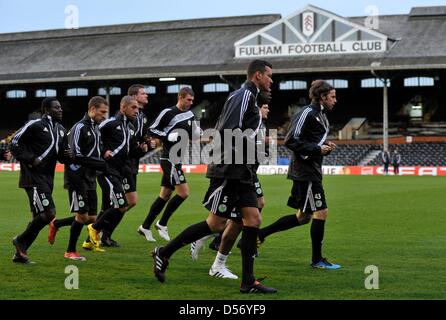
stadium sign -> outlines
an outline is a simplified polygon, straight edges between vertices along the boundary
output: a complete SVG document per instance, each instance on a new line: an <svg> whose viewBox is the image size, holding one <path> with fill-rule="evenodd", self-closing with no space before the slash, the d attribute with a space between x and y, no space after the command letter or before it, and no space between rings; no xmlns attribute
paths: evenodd
<svg viewBox="0 0 446 320"><path fill-rule="evenodd" d="M383 168L382 166L323 166L322 171L324 175L384 175ZM446 167L436 166L431 167L413 166L401 166L399 175L410 176L446 176ZM260 165L256 174L263 175L286 175L288 172L288 165ZM200 173L202 174L207 172L207 165L203 164L191 165L183 164L182 168L185 173ZM139 173L162 173L162 167L158 164L139 164ZM0 172L5 171L15 172L20 171L20 163L0 163ZM56 172L64 172L64 164L56 164ZM390 167L389 174L393 175L393 172Z"/></svg>
<svg viewBox="0 0 446 320"><path fill-rule="evenodd" d="M387 36L374 30L348 20L325 10L309 5L303 9L289 16L279 20L251 34L235 43L235 58L242 58L271 57L278 56L299 56L333 54L373 53L387 51Z"/></svg>
<svg viewBox="0 0 446 320"><path fill-rule="evenodd" d="M324 175L384 175L383 166L323 166L322 171ZM402 166L400 169L399 175L408 176L446 176L446 167L436 166L429 167L417 166ZM288 165L260 165L256 174L263 175L286 175L288 172ZM394 175L393 171L389 167L389 174Z"/></svg>

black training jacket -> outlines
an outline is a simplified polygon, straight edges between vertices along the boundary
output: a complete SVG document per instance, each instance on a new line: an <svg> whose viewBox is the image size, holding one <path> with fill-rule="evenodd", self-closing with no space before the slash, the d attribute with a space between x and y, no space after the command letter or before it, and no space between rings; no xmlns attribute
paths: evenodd
<svg viewBox="0 0 446 320"><path fill-rule="evenodd" d="M212 163L208 166L207 175L208 178L217 178L236 179L244 183L252 183L256 167L255 161L248 163L247 154L247 150L248 146L255 148L257 138L256 137L262 123L260 112L256 102L257 95L259 91L253 82L247 80L241 88L231 93L228 97L223 108L215 128L220 133L222 148L220 164ZM245 136L242 150L238 149L233 140L226 143L232 147L224 148L225 143L224 134L225 129L236 131L247 132L244 130L251 129L251 134ZM236 155L243 154L243 162L240 164L235 164ZM225 163L225 159L232 159L232 164Z"/></svg>
<svg viewBox="0 0 446 320"><path fill-rule="evenodd" d="M329 123L326 115L326 111L322 109L321 104L312 104L305 107L293 117L285 139L285 144L293 153L292 159L289 167L288 178L293 180L310 181L322 181L322 167L323 157L321 154L321 146L326 143L326 139L329 132Z"/></svg>
<svg viewBox="0 0 446 320"><path fill-rule="evenodd" d="M44 115L41 119L31 120L14 135L11 145L11 150L16 159L20 162L20 171L19 188L25 188L39 186L43 191L52 192L56 162L68 163L71 161L69 157L64 155L64 151L68 149L66 129L59 123L55 121L48 115ZM36 167L32 166L36 158L41 161Z"/></svg>
<svg viewBox="0 0 446 320"><path fill-rule="evenodd" d="M65 172L64 176L65 188L69 188L70 184L77 185L80 181L89 190L96 190L96 170L104 172L106 167L104 159L102 158L100 134L98 124L86 114L83 119L76 123L67 133L68 139L68 143L74 155L74 164L65 164Z"/></svg>
<svg viewBox="0 0 446 320"><path fill-rule="evenodd" d="M102 122L99 127L104 152L108 150L112 151L113 155L111 158L106 160L108 171L108 173L122 177L128 176L132 171L130 166L129 157L134 157L141 156L144 154L138 146L135 136L135 129L132 123L126 116L119 112L115 117L112 117Z"/></svg>
<svg viewBox="0 0 446 320"><path fill-rule="evenodd" d="M168 137L170 133L174 132L179 129L184 130L187 134L189 139L193 138L192 137L192 133L193 127L195 130L194 119L194 115L191 110L186 111L182 111L176 105L171 107L163 109L152 123L149 128L149 132L151 136L160 139L163 143L163 152L161 157L168 160L170 150L179 140L181 144L182 143L188 143L189 140L185 141L177 139L177 141L168 141Z"/></svg>

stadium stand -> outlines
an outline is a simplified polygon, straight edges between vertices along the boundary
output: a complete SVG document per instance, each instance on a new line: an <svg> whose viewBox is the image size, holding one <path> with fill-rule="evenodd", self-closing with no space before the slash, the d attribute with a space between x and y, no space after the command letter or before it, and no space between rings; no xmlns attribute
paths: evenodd
<svg viewBox="0 0 446 320"><path fill-rule="evenodd" d="M324 165L358 165L361 160L372 150L378 149L382 146L377 145L367 144L340 144L335 151L330 154L324 158Z"/></svg>
<svg viewBox="0 0 446 320"><path fill-rule="evenodd" d="M342 128L341 124L332 126L332 130L330 131L329 140L334 141L338 146L336 150L324 158L324 165L339 165L346 166L367 165L378 166L382 165L381 156L382 144L373 143L372 137L382 137L382 133L378 134L380 123L371 123L368 137L371 143L357 143L353 140L347 141L337 142L335 134L337 130ZM446 142L417 142L402 144L389 144L389 150L391 153L395 148L401 153L401 166L446 166ZM393 133L405 131L409 132L415 136L422 136L434 133L438 136L446 135L446 123L440 123L421 124L417 127L405 128L394 124L393 128L398 128L389 131L389 136L394 137ZM288 165L291 157L291 152L283 143L283 137L279 137L279 144L277 150L278 165ZM157 148L141 158L140 164L159 164L162 148ZM7 136L0 141L0 148L5 148L14 133L9 131ZM199 159L198 150L193 151L190 145L190 154ZM190 159L184 159L183 164L191 163ZM7 162L15 162L14 158ZM202 147L206 144L202 143Z"/></svg>
<svg viewBox="0 0 446 320"><path fill-rule="evenodd" d="M396 148L400 152L402 159L401 165L406 166L446 166L446 142L418 142L409 144L392 144L388 146L391 152ZM324 165L349 165L351 166L360 165L361 161L365 159L367 155L374 154L374 157L364 165L382 165L379 151L383 148L381 144L369 144L339 144L336 150L324 158ZM278 145L278 163L284 165L288 164L291 156L291 152L285 145ZM161 149L157 149L146 155L140 162L144 164L158 164L161 153Z"/></svg>
<svg viewBox="0 0 446 320"><path fill-rule="evenodd" d="M396 147L401 155L401 166L446 166L446 142L424 142L420 143L404 144L403 145L397 144L393 144L388 147L391 153ZM381 165L382 163L380 155L376 155L378 156L370 162L369 165Z"/></svg>

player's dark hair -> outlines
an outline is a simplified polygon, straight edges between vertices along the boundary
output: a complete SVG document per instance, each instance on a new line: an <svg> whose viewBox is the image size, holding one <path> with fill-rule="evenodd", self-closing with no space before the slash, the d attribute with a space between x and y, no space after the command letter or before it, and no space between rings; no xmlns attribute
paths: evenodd
<svg viewBox="0 0 446 320"><path fill-rule="evenodd" d="M139 89L143 89L145 88L144 85L140 84L135 84L131 85L128 89L127 95L131 96L139 94L138 93Z"/></svg>
<svg viewBox="0 0 446 320"><path fill-rule="evenodd" d="M178 93L178 98L184 98L188 95L194 96L195 95L193 90L189 87L184 87L180 89Z"/></svg>
<svg viewBox="0 0 446 320"><path fill-rule="evenodd" d="M56 97L47 97L43 99L41 106L41 113L44 114L45 114L47 110L49 110L53 101L58 101Z"/></svg>
<svg viewBox="0 0 446 320"><path fill-rule="evenodd" d="M321 99L322 97L327 95L331 90L336 89L331 85L327 82L328 81L318 79L312 82L309 92L309 96L312 101L312 103L318 103Z"/></svg>
<svg viewBox="0 0 446 320"><path fill-rule="evenodd" d="M247 74L248 79L252 78L253 75L258 71L263 72L261 73L265 72L266 68L267 67L272 68L272 64L264 60L254 60L248 65Z"/></svg>
<svg viewBox="0 0 446 320"><path fill-rule="evenodd" d="M91 98L88 103L88 108L93 107L96 109L100 108L101 105L105 105L107 106L109 105L108 101L104 98L100 96L95 96Z"/></svg>

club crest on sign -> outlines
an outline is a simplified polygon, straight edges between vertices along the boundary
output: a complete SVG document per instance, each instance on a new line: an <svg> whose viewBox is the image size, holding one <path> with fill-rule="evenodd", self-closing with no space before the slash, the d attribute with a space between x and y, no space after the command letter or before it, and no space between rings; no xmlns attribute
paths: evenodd
<svg viewBox="0 0 446 320"><path fill-rule="evenodd" d="M302 30L304 35L307 36L311 36L314 32L314 13L309 11L302 13Z"/></svg>

